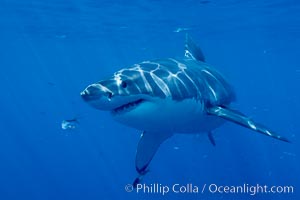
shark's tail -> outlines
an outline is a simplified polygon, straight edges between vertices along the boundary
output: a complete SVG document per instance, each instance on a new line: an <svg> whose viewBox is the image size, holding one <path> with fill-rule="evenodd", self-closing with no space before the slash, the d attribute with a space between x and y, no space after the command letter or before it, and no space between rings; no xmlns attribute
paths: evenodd
<svg viewBox="0 0 300 200"><path fill-rule="evenodd" d="M277 134L272 131L268 130L267 128L260 124L253 121L248 117L238 111L237 111L227 108L219 106L214 106L216 107L212 107L207 110L208 114L214 115L222 118L240 125L255 131L274 138L285 142L290 142L289 140Z"/></svg>

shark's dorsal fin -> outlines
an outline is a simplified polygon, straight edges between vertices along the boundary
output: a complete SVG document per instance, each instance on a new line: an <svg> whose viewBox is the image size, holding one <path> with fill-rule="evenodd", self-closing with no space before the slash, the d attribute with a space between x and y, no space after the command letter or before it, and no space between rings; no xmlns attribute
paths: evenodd
<svg viewBox="0 0 300 200"><path fill-rule="evenodd" d="M171 133L164 133L154 132L144 131L141 136L140 140L138 144L136 155L136 169L138 173L142 175L146 173L147 172L147 168L152 159L160 145L163 142L167 139L173 134Z"/></svg>
<svg viewBox="0 0 300 200"><path fill-rule="evenodd" d="M238 111L233 110L228 108L225 108L220 106L216 106L208 109L207 110L208 114L214 115L235 123L255 131L274 138L280 140L287 142L291 142L289 140L267 129L267 128L260 124L253 121L248 117Z"/></svg>
<svg viewBox="0 0 300 200"><path fill-rule="evenodd" d="M205 62L205 58L200 48L196 45L188 34L186 34L185 47L185 57L195 59L193 60L198 60L204 62Z"/></svg>

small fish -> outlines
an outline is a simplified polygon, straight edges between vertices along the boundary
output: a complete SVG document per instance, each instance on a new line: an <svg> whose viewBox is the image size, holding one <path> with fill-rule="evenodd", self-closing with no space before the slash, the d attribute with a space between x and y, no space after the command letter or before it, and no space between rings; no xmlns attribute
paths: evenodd
<svg viewBox="0 0 300 200"><path fill-rule="evenodd" d="M63 130L74 129L79 125L79 122L77 118L72 119L68 120L63 120L61 124L61 127Z"/></svg>

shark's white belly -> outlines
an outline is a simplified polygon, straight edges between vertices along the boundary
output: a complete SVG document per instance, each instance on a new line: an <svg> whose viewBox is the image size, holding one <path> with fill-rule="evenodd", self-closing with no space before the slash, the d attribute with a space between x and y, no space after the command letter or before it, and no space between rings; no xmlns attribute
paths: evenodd
<svg viewBox="0 0 300 200"><path fill-rule="evenodd" d="M188 99L181 101L174 101L170 99L156 99L156 100L144 102L138 106L134 109L127 112L126 111L119 114L113 115L115 120L121 123L126 125L140 130L165 132L178 133L194 133L207 132L212 130L223 124L224 120L215 116L207 115L205 111L204 106L201 102L193 99Z"/></svg>

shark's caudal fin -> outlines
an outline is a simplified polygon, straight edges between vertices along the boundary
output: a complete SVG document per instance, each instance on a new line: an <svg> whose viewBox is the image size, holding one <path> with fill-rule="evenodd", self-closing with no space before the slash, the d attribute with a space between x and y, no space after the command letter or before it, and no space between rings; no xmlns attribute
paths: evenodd
<svg viewBox="0 0 300 200"><path fill-rule="evenodd" d="M205 58L204 55L199 47L196 45L188 34L186 34L185 47L185 57L195 59L193 60L198 60L204 62L205 62Z"/></svg>
<svg viewBox="0 0 300 200"><path fill-rule="evenodd" d="M225 108L220 106L217 106L207 109L208 114L215 115L245 127L255 131L274 138L280 140L287 142L291 142L289 140L269 130L265 127L262 125L251 120L250 118L239 112L228 108Z"/></svg>

